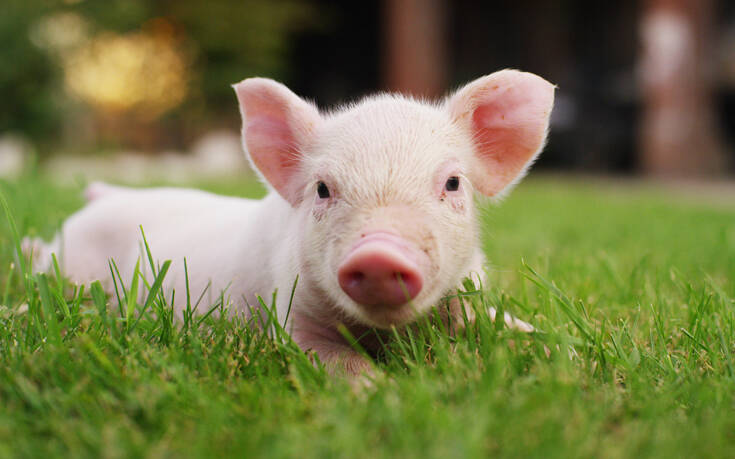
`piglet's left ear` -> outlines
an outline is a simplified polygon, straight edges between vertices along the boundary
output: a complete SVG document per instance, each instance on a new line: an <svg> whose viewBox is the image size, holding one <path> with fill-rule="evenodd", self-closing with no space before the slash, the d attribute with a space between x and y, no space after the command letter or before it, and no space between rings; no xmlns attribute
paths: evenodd
<svg viewBox="0 0 735 459"><path fill-rule="evenodd" d="M472 138L474 149L474 161L476 166L470 174L474 187L487 196L495 196L522 177L524 173L544 146L554 99L554 86L537 75L513 70L503 70L475 80L462 88L448 100L447 107L453 120Z"/></svg>

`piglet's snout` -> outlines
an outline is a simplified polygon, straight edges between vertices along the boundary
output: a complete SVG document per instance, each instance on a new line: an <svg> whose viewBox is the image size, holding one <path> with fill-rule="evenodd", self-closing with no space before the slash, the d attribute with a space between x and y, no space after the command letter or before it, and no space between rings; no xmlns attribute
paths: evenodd
<svg viewBox="0 0 735 459"><path fill-rule="evenodd" d="M343 291L356 302L367 307L399 307L419 295L423 285L423 278L420 267L416 260L415 250L401 238L392 234L383 232L365 235L356 243L338 268L338 280Z"/></svg>

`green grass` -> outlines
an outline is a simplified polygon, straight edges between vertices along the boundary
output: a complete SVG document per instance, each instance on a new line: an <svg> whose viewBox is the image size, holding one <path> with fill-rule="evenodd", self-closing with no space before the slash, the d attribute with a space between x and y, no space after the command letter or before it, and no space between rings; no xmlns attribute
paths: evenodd
<svg viewBox="0 0 735 459"><path fill-rule="evenodd" d="M493 267L487 292L467 294L468 304L478 309L493 304L535 324L542 332L524 336L489 322L485 316L456 339L428 325L386 347L378 364L380 372L372 387L352 389L344 380L329 378L277 330L272 340L252 333L243 321L192 316L178 323L154 284L142 305L134 291L105 298L98 286L73 287L50 276L25 274L14 258L15 240L3 215L0 223L0 456L125 457L251 456L330 457L732 457L735 446L735 209L681 201L659 192L533 179L522 184L501 206L489 208L484 219L484 244ZM79 187L60 188L32 175L14 183L0 182L20 234L51 236L65 216L80 206ZM257 195L263 191L249 183L203 185L221 193ZM128 290L147 290L146 285L121 275Z"/></svg>

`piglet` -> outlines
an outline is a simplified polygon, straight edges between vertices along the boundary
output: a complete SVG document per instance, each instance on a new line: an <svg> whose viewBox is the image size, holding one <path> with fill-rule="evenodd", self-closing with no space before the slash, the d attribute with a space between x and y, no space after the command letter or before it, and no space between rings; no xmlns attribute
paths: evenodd
<svg viewBox="0 0 735 459"><path fill-rule="evenodd" d="M154 255L162 260L174 260L164 285L167 292L175 289L175 309L181 314L186 290L183 259L187 259L189 287L193 297L206 289L217 295L223 290L241 312L249 315L259 295L268 299L276 289L282 293L277 300L277 316L286 318L291 288L299 276L286 328L300 348L314 351L330 370L358 374L370 364L347 343L338 329L341 323L357 337L367 328L383 329L410 324L458 288L465 277L482 274L485 261L479 242L475 192L495 198L503 194L522 177L545 144L555 86L533 74L506 69L472 81L442 102L431 104L394 94L380 94L324 114L277 82L263 78L251 78L234 85L243 121L243 146L252 165L271 191L262 201L224 197L200 191L168 188L132 189L97 183L87 188L88 205L65 221L59 236L50 244L27 240L24 247L47 265L52 252L59 254L63 272L73 281L81 283L110 278L108 262L113 258L122 273L131 273L142 252L140 225ZM529 332L533 327L506 314L506 324Z"/></svg>

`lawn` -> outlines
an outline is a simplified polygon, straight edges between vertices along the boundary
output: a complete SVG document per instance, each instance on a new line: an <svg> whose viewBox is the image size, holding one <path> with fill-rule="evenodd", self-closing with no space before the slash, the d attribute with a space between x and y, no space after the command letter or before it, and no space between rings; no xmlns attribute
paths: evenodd
<svg viewBox="0 0 735 459"><path fill-rule="evenodd" d="M647 188L530 177L499 206L485 206L483 244L492 263L491 282L485 292L464 292L468 307L497 306L533 324L541 331L526 336L492 323L484 316L456 338L427 324L387 345L377 362L378 374L370 387L356 386L326 376L275 327L272 339L251 332L243 321L193 316L181 322L172 319L166 300L154 290L141 305L124 292L106 299L97 286L74 287L51 276L29 274L14 259L14 233L0 209L0 456L28 457L209 457L213 456L324 457L733 457L735 442L735 205L711 204ZM51 236L65 216L81 206L80 186L60 187L34 175L15 182L0 182L19 234ZM218 192L242 195L263 194L252 182L200 185ZM132 281L132 273L120 273L127 289L146 289Z"/></svg>

